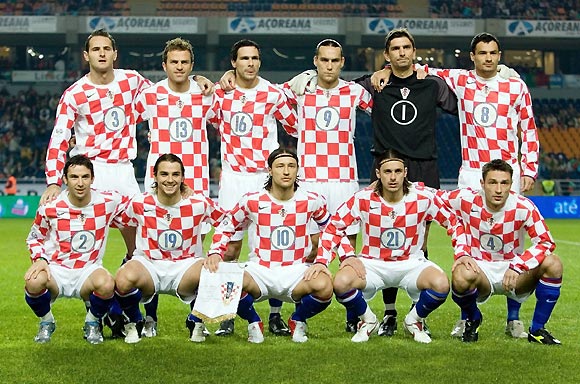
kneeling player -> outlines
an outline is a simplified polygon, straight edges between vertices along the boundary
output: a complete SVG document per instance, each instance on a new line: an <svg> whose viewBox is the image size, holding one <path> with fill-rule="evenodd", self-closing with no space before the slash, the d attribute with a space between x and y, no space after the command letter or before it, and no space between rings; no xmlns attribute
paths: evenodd
<svg viewBox="0 0 580 384"><path fill-rule="evenodd" d="M535 291L537 301L528 335L528 341L544 344L562 344L544 328L560 295L563 272L563 267L559 257L551 253L555 248L554 241L539 210L530 200L511 191L513 168L504 160L494 160L484 165L482 170L481 191L474 191L470 189L459 189L445 194L444 198L464 227L466 245L463 250L457 254L452 270L453 300L457 303L466 319L465 329L462 336L463 342L474 342L478 340L478 331L483 319L477 304L484 302L494 294L504 295L521 303ZM524 230L530 237L532 244L528 249L522 251L524 243Z"/></svg>
<svg viewBox="0 0 580 384"><path fill-rule="evenodd" d="M113 192L98 192L90 188L94 178L93 165L89 159L81 154L70 158L65 164L63 172L63 182L67 185L67 189L59 194L56 199L39 207L27 241L33 264L25 274L25 300L40 320L39 330L33 341L39 343L48 343L56 327L55 320L51 310L51 303L59 297L71 297L80 298L90 305L85 317L84 336L90 344L99 344L103 342L101 320L108 311L113 301L114 280L110 273L102 267L102 263L109 226L115 218L127 205L128 200Z"/></svg>
<svg viewBox="0 0 580 384"><path fill-rule="evenodd" d="M320 254L329 256L338 245L341 265L334 279L334 291L338 301L350 312L361 318L356 334L352 338L352 342L366 342L378 326L377 318L367 303L378 291L388 287L398 287L406 290L415 305L404 319L405 328L417 342L430 343L431 339L424 328L424 319L445 301L449 291L449 282L444 272L433 262L425 258L421 249L424 240L426 223L432 219L449 228L448 232L453 233L448 212L444 210L434 191L409 182L406 177L407 168L400 155L395 150L389 150L377 159L377 183L356 193L339 208L321 236ZM363 230L361 251L357 258L351 244L344 241L345 229L354 223L360 223Z"/></svg>
<svg viewBox="0 0 580 384"><path fill-rule="evenodd" d="M245 229L251 225L255 225L257 238L253 243L255 247L250 252L249 259L244 272L243 291L238 308L238 315L248 321L248 341L261 344L264 340L262 321L252 305L254 301L269 298L276 298L283 301L297 303L297 309L291 316L288 322L294 342L306 342L306 320L327 308L332 299L332 285L330 272L326 266L329 260L318 260L313 264L304 263L311 250L311 240L308 234L308 224L313 219L321 228L327 223L329 216L324 199L317 194L299 189L297 184L298 160L296 154L284 149L275 149L268 158L269 176L264 190L246 194L230 213L230 220L223 222L216 230L206 264L211 273L217 271L232 235L237 231ZM190 314L191 319L196 322L191 341L204 341L200 319Z"/></svg>
<svg viewBox="0 0 580 384"><path fill-rule="evenodd" d="M187 198L182 198L182 193L186 186L183 181L184 167L180 158L172 154L164 154L155 162L153 194L147 192L132 199L127 210L119 217L124 225L137 226L136 250L131 260L120 268L115 278L117 299L121 307L129 319L129 323L125 325L125 343L139 343L143 324L143 317L139 309L139 301L148 302L158 293L166 293L175 295L184 302L191 304L195 297L203 264L202 251L202 224L206 222L215 225L223 218L224 212L209 198L201 194L195 194Z"/></svg>

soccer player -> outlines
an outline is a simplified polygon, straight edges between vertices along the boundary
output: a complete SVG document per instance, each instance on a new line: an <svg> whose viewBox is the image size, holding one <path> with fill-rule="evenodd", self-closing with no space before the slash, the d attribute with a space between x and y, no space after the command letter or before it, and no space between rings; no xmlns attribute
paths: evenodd
<svg viewBox="0 0 580 384"><path fill-rule="evenodd" d="M262 323L253 306L254 301L272 297L288 302L298 303L297 308L288 321L294 342L307 342L306 320L324 310L330 304L332 297L332 287L331 276L327 266L330 260L317 259L315 264L306 263L306 259L310 253L312 244L308 231L308 225L312 219L322 228L326 225L330 216L323 197L298 187L297 179L298 169L298 157L294 152L281 148L273 151L268 158L269 176L263 190L246 194L229 214L229 219L222 222L216 230L206 263L210 272L216 272L227 250L228 243L235 233L250 226L255 226L257 239L253 243L244 273L243 291L238 308L238 315L248 322L248 341L261 344L264 340ZM190 319L196 322L192 336L192 341L200 342L204 340L200 319L190 315Z"/></svg>
<svg viewBox="0 0 580 384"><path fill-rule="evenodd" d="M231 49L231 64L234 69L230 75L234 77L235 87L230 92L221 87L216 90L215 117L209 120L218 128L221 138L221 156L222 170L219 187L218 198L219 205L226 210L231 210L245 193L261 190L268 176L268 154L279 147L277 120L288 134L296 135L296 114L283 92L259 75L261 64L261 54L259 45L253 41L244 39L235 43ZM282 302L272 302L269 324L270 332L279 335L289 335L289 329L280 316ZM225 259L229 261L239 259L244 231L235 234L229 243ZM221 336L231 335L234 331L234 319L222 322L215 335ZM248 238L251 249L254 235L250 227Z"/></svg>
<svg viewBox="0 0 580 384"><path fill-rule="evenodd" d="M94 178L94 169L91 161L83 155L74 155L64 164L62 181L68 187L53 200L39 207L32 227L27 239L27 244L31 255L32 265L25 274L25 298L27 303L40 320L40 326L34 341L38 343L48 343L57 325L51 310L51 303L59 297L73 297L81 299L90 306L86 314L83 331L85 339L92 344L99 344L103 342L101 327L101 320L108 311L113 301L114 279L102 264L109 227L120 212L126 208L128 199L114 192L98 192L90 188Z"/></svg>
<svg viewBox="0 0 580 384"><path fill-rule="evenodd" d="M555 244L543 218L536 206L528 199L512 191L513 173L512 166L506 161L497 159L485 164L482 169L481 190L461 189L449 192L443 196L449 207L460 220L464 228L466 242L461 251L455 254L455 261L452 268L452 298L466 315L466 322L461 341L468 342L478 341L478 332L483 319L477 304L484 302L493 295L504 295L521 303L535 291L536 305L531 324L528 331L528 341L544 344L562 344L544 328L560 295L563 273L563 267L559 257L554 254ZM531 246L523 251L525 238L524 231L530 236Z"/></svg>
<svg viewBox="0 0 580 384"><path fill-rule="evenodd" d="M163 293L175 295L183 302L190 303L194 300L199 282L200 271L203 264L202 234L201 229L204 222L214 225L224 218L225 213L208 197L202 194L195 194L187 198L182 198L182 193L186 187L184 183L184 166L179 157L173 154L165 154L160 156L154 166L154 177L153 192L134 196L128 207L119 217L123 225L137 226L137 236L136 249L133 257L118 270L115 279L115 296L129 321L125 326L125 343L139 343L143 324L143 317L139 309L139 303L151 300L155 294Z"/></svg>
<svg viewBox="0 0 580 384"><path fill-rule="evenodd" d="M389 287L404 288L415 304L405 318L404 327L418 343L431 343L431 338L424 330L424 319L445 301L449 292L449 282L444 271L431 261L425 258L421 248L424 241L426 222L433 219L448 229L448 235L459 236L455 229L455 219L444 208L434 191L408 181L405 162L397 151L390 149L377 158L377 183L357 192L340 207L322 234L319 255L324 258L329 258L335 248L342 244L339 250L341 265L334 278L334 291L337 299L350 312L361 318L356 334L352 338L352 342L366 342L379 325L376 316L367 304L377 291ZM359 223L362 228L362 248L358 257L350 242L342 242L347 228L354 223Z"/></svg>
<svg viewBox="0 0 580 384"><path fill-rule="evenodd" d="M437 69L427 68L428 72L444 79L458 98L461 142L462 162L458 178L458 187L478 190L482 166L492 159L498 158L508 162L514 170L512 188L517 194L532 190L538 170L539 142L532 107L531 95L525 83L518 77L505 78L498 74L498 67L501 56L501 49L499 41L494 35L485 32L477 35L472 39L470 57L474 64L474 70L454 69ZM507 302L508 310L506 333L516 338L527 337L523 324L519 319L520 303L509 298ZM462 320L458 321L452 332L452 336L460 336L463 331L465 314L462 314ZM517 132L521 131L521 149Z"/></svg>
<svg viewBox="0 0 580 384"><path fill-rule="evenodd" d="M148 192L153 182L153 167L160 155L167 153L173 153L180 157L185 168L184 182L188 187L188 194L199 193L209 197L209 145L206 124L211 111L213 96L204 94L196 80L196 76L191 76L194 64L193 49L189 41L179 38L175 38L166 42L162 57L162 66L168 77L143 91L138 96L135 109L142 119L148 121L150 136L150 148L147 160L147 168L145 178L145 187ZM157 335L157 297L146 306L146 318L142 336L153 337ZM211 225L205 223L201 231L204 235L210 231Z"/></svg>

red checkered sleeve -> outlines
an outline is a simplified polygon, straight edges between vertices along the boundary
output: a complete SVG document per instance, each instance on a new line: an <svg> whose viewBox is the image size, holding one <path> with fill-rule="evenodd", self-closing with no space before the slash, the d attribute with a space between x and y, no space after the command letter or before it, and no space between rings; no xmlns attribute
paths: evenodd
<svg viewBox="0 0 580 384"><path fill-rule="evenodd" d="M465 189L450 191L445 198L447 203L455 215L459 217L464 227L466 242L466 252L473 258L490 261L509 261L512 268L519 272L535 268L542 262L545 256L550 254L555 248L555 244L543 218L535 205L525 197L511 192L503 208L496 212L486 209L482 192ZM526 232L530 236L532 245L523 252Z"/></svg>
<svg viewBox="0 0 580 384"><path fill-rule="evenodd" d="M533 113L530 93L525 83L519 78L504 79L498 76L491 79L483 79L477 76L474 70L425 68L429 73L443 78L457 96L458 100L462 153L462 167L469 169L481 169L484 164L494 159L502 159L514 167L520 167L523 175L536 178L538 170L539 142ZM520 147L517 130L521 130L522 145L521 150L521 160L519 159Z"/></svg>
<svg viewBox="0 0 580 384"><path fill-rule="evenodd" d="M296 105L298 118L298 136L297 151L300 157L299 179L307 181L332 181L349 182L358 180L358 176L354 140L357 108L370 114L372 110L372 96L359 84L339 80L337 87L330 89L317 88L315 92L297 96L290 90L287 82L283 87L291 103Z"/></svg>
<svg viewBox="0 0 580 384"><path fill-rule="evenodd" d="M115 78L111 83L104 85L96 85L90 82L87 75L78 80L64 92L60 100L53 129L46 156L46 178L48 184L60 184L69 140L73 131L76 139L75 147L71 151L71 155L84 154L92 160L97 159L108 163L133 160L136 156L136 125L137 115L134 108L136 95L151 84L148 80L135 71L114 69Z"/></svg>
<svg viewBox="0 0 580 384"><path fill-rule="evenodd" d="M39 207L36 213L34 221L26 241L32 263L33 262L40 258L48 259L44 250L44 243L47 237L47 235L50 229L50 222L46 219L44 211L46 206L44 205Z"/></svg>
<svg viewBox="0 0 580 384"><path fill-rule="evenodd" d="M277 122L279 120L289 134L296 135L296 113L290 105L282 91L261 77L258 84L255 88L249 89L236 88L233 92L225 92L218 88L215 93L216 100L213 109L215 116L209 120L220 131L221 144L222 167L228 171L255 173L267 170L267 159L270 153L279 147Z"/></svg>

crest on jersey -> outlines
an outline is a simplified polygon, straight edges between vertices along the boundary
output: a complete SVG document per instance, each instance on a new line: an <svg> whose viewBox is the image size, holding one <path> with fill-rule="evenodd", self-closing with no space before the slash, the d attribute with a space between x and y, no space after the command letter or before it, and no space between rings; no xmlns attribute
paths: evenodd
<svg viewBox="0 0 580 384"><path fill-rule="evenodd" d="M178 108L182 109L184 105L184 103L180 98L177 102L177 104Z"/></svg>
<svg viewBox="0 0 580 384"><path fill-rule="evenodd" d="M403 98L403 99L407 99L407 97L408 97L410 93L410 89L409 89L405 87L401 89L400 88L400 92Z"/></svg>
<svg viewBox="0 0 580 384"><path fill-rule="evenodd" d="M229 281L224 283L221 285L222 302L226 305L230 304L236 295L235 295L239 288L239 285L236 285L233 281Z"/></svg>
<svg viewBox="0 0 580 384"><path fill-rule="evenodd" d="M493 225L494 224L494 220L493 217L489 217L487 221L489 225Z"/></svg>
<svg viewBox="0 0 580 384"><path fill-rule="evenodd" d="M111 90L108 90L106 95L112 100L113 100L114 96Z"/></svg>
<svg viewBox="0 0 580 384"><path fill-rule="evenodd" d="M247 100L245 95L242 95L240 100L243 106L245 104Z"/></svg>
<svg viewBox="0 0 580 384"><path fill-rule="evenodd" d="M394 220L396 218L396 214L395 210L391 210L391 212L389 212L389 217Z"/></svg>
<svg viewBox="0 0 580 384"><path fill-rule="evenodd" d="M78 217L78 218L83 225L86 221L86 215L84 213L80 213Z"/></svg>
<svg viewBox="0 0 580 384"><path fill-rule="evenodd" d="M278 213L282 218L286 217L287 213L284 208L281 208Z"/></svg>
<svg viewBox="0 0 580 384"><path fill-rule="evenodd" d="M163 217L167 222L171 222L172 217L171 216L169 213L166 213Z"/></svg>

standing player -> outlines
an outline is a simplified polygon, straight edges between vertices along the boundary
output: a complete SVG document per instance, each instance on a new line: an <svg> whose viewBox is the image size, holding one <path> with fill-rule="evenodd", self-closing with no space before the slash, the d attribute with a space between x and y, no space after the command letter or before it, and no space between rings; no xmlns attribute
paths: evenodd
<svg viewBox="0 0 580 384"><path fill-rule="evenodd" d="M532 107L531 96L525 83L518 77L503 78L498 72L498 65L501 58L501 50L499 40L489 33L480 33L472 39L470 56L475 66L475 70L451 69L428 69L429 73L442 77L458 98L461 141L462 165L459 172L458 187L478 190L482 166L492 159L499 158L509 163L514 171L512 190L518 193L532 190L538 169L539 143ZM508 298L507 302L508 310L506 333L516 338L527 336L523 324L519 319L519 311L521 304ZM452 336L460 336L463 331L465 313L452 332ZM521 131L521 151L518 135ZM381 77L374 80L377 86Z"/></svg>
<svg viewBox="0 0 580 384"><path fill-rule="evenodd" d="M243 291L238 308L238 315L248 321L248 341L261 344L264 340L262 331L263 325L253 306L254 301L270 297L299 304L288 321L294 342L307 342L306 320L324 310L330 304L332 297L332 285L330 272L326 266L331 259L317 259L315 264L305 263L311 249L311 240L307 229L312 219L322 228L327 223L329 216L324 199L316 193L308 192L298 186L297 180L298 166L298 158L296 154L288 150L280 148L272 152L268 158L269 179L262 190L246 194L229 214L231 220L224 221L216 230L206 264L211 273L217 271L219 263L224 257L228 243L234 234L251 226L255 226L257 238L251 251L244 273ZM196 322L191 341L204 342L199 318L189 315Z"/></svg>
<svg viewBox="0 0 580 384"><path fill-rule="evenodd" d="M136 121L134 107L134 101L138 93L150 85L149 81L135 71L112 68L117 57L117 46L112 36L102 28L90 34L85 42L84 59L88 62L89 72L66 90L60 99L54 127L48 147L46 161L46 176L48 187L41 197L40 204L44 204L54 199L60 191L61 176L71 136L74 132L76 142L69 155L84 154L92 160L96 175L93 187L101 191L114 190L126 196L132 196L140 192L131 161L136 157ZM127 249L127 255L131 255L135 246L135 228L122 228L121 230ZM112 325L113 337L122 336L122 315L116 314L105 322Z"/></svg>
<svg viewBox="0 0 580 384"><path fill-rule="evenodd" d="M113 301L114 280L110 273L101 266L109 227L115 218L127 205L127 199L113 192L98 192L90 188L94 178L93 165L89 159L82 155L75 155L65 163L63 171L63 183L69 187L53 200L39 207L27 241L33 264L25 274L25 298L27 303L40 320L39 330L33 341L40 343L48 343L56 327L54 317L51 310L51 303L59 297L76 297L91 305L85 316L84 338L91 344L102 344L101 319L108 311Z"/></svg>
<svg viewBox="0 0 580 384"><path fill-rule="evenodd" d="M268 176L268 168L267 159L269 154L279 147L277 121L281 123L288 134L296 135L296 113L289 104L284 93L259 75L261 60L260 47L256 42L244 39L237 42L231 47L231 63L236 87L231 91L216 89L215 117L211 121L219 130L221 138L222 171L220 181L218 199L219 205L225 210L231 210L245 193L261 190ZM289 334L289 329L280 316L281 302L273 302L269 322L269 328L272 333L279 335ZM235 234L230 241L224 259L228 261L239 259L244 231ZM234 332L234 320L226 320L220 326L217 335L228 335ZM250 248L254 237L251 228L248 236Z"/></svg>
<svg viewBox="0 0 580 384"><path fill-rule="evenodd" d="M149 121L150 141L150 148L147 160L147 168L145 178L145 187L148 192L153 182L153 167L160 155L166 153L173 153L181 158L185 168L184 181L190 191L209 196L209 147L206 126L213 99L212 95L204 95L199 85L195 82L196 76L190 76L194 63L193 49L189 41L180 38L176 38L166 42L162 57L162 66L168 77L138 94L135 110L143 119ZM157 333L157 296L145 306L147 316L143 331L145 337L154 337ZM209 232L211 226L207 224L201 230L204 235Z"/></svg>
<svg viewBox="0 0 580 384"><path fill-rule="evenodd" d="M536 206L528 199L510 190L512 186L513 169L509 163L503 160L497 159L484 165L482 171L481 190L461 189L449 192L443 197L456 216L460 218L466 236L464 248L455 255L455 261L452 268L452 298L466 315L465 328L461 339L465 342L474 342L478 340L478 332L483 318L477 304L484 302L493 294L500 294L522 303L535 291L536 305L528 336L528 341L544 344L562 344L544 328L560 295L563 272L563 267L559 257L552 253L555 248L555 244L543 218ZM530 236L531 246L523 251L525 237L524 230Z"/></svg>
<svg viewBox="0 0 580 384"><path fill-rule="evenodd" d="M154 177L153 192L135 196L120 217L122 224L137 227L136 251L131 259L118 270L115 280L117 300L130 321L125 326L125 343L136 343L140 341L143 318L139 308L139 301L147 302L159 293L167 293L175 295L185 303L191 303L195 297L198 285L201 268L203 264L202 224L206 222L214 225L223 219L224 212L216 206L212 199L202 194L195 194L187 198L182 198L182 193L186 187L184 183L184 165L176 155L165 154L160 156L154 166Z"/></svg>
<svg viewBox="0 0 580 384"><path fill-rule="evenodd" d="M375 185L357 192L340 207L322 234L319 254L328 257L341 242L347 228L354 223L360 223L363 230L361 251L357 258L354 248L345 241L339 251L341 265L334 278L334 291L339 302L361 319L356 333L352 338L352 342L366 342L378 326L377 318L366 302L372 298L378 290L388 287L399 287L405 289L415 304L404 319L405 328L419 343L431 343L431 338L424 330L424 319L446 300L449 290L449 282L444 272L433 262L425 258L421 248L424 241L426 222L435 220L447 228L449 235L459 236L454 227L455 222L433 191L411 183L406 179L407 169L399 153L393 150L389 150L377 157L376 171L378 180Z"/></svg>

